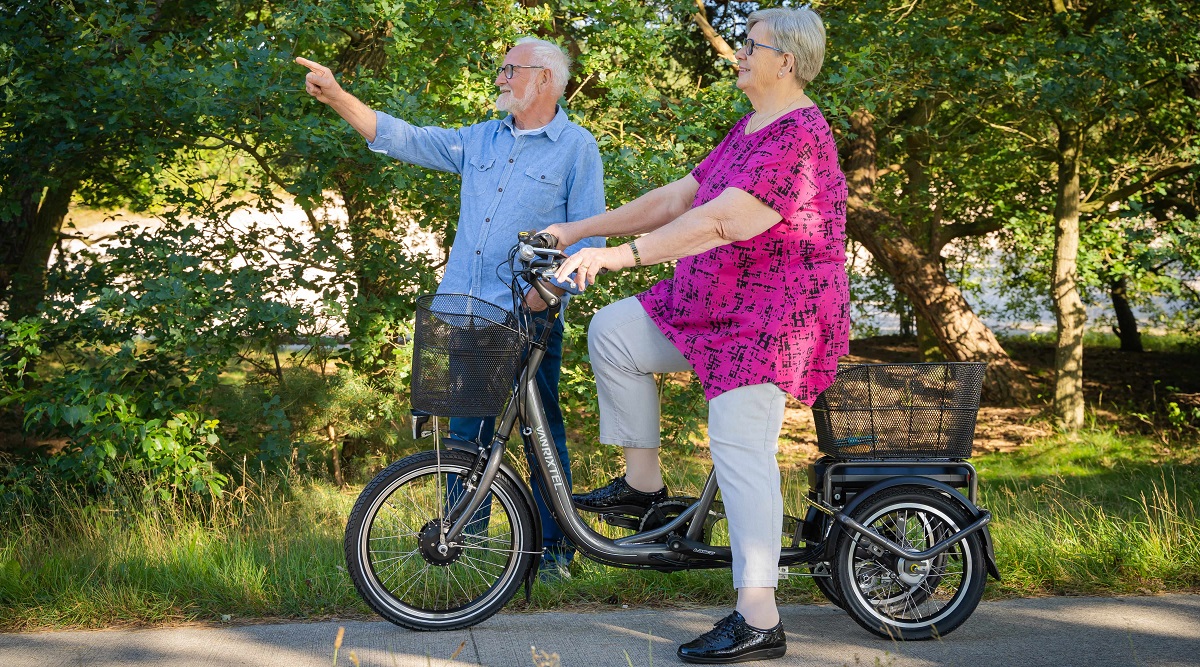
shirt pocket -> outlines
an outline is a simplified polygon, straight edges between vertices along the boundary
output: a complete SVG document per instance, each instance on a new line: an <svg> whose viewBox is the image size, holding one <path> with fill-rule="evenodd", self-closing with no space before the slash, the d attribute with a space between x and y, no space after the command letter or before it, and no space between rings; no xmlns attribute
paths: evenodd
<svg viewBox="0 0 1200 667"><path fill-rule="evenodd" d="M565 194L562 187L563 179L562 175L544 166L533 166L526 170L523 179L523 186L519 192L519 204L537 214L545 214L565 203Z"/></svg>
<svg viewBox="0 0 1200 667"><path fill-rule="evenodd" d="M494 186L496 171L492 169L495 162L495 157L477 154L471 156L463 173L462 191L464 195L471 197L481 196Z"/></svg>

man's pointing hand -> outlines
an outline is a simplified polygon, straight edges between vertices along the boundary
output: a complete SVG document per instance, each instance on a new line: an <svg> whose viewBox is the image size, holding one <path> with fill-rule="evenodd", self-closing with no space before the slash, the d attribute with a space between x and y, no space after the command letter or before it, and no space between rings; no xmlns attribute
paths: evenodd
<svg viewBox="0 0 1200 667"><path fill-rule="evenodd" d="M309 69L309 73L305 76L306 86L306 91L320 102L328 104L344 92L330 70L326 67L302 57L296 57L295 62Z"/></svg>

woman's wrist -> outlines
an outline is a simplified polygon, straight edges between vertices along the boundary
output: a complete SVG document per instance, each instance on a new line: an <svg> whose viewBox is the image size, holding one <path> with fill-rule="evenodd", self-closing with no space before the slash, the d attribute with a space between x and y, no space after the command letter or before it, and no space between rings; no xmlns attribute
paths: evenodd
<svg viewBox="0 0 1200 667"><path fill-rule="evenodd" d="M633 266L639 267L643 264L640 253L634 239L625 244L628 248L633 259Z"/></svg>
<svg viewBox="0 0 1200 667"><path fill-rule="evenodd" d="M640 267L642 264L633 242L629 242L617 247L622 251L622 259L624 264L624 268Z"/></svg>

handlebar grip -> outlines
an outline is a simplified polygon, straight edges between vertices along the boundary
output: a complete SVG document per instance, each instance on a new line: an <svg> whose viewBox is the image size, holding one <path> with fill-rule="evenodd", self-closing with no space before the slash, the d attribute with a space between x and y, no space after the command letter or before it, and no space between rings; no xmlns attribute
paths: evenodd
<svg viewBox="0 0 1200 667"><path fill-rule="evenodd" d="M533 235L527 242L534 247L546 249L553 249L558 247L559 241L555 235L545 232L541 232Z"/></svg>

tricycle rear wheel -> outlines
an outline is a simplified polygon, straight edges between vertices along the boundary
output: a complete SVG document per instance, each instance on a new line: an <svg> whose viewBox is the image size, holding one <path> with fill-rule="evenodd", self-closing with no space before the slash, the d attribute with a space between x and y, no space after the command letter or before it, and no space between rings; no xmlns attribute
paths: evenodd
<svg viewBox="0 0 1200 667"><path fill-rule="evenodd" d="M843 608L865 629L886 639L923 640L946 635L958 627L973 613L983 594L987 574L983 545L978 532L968 536L940 555L925 561L907 562L874 545L859 535L845 530L839 537L833 569ZM907 486L882 491L854 511L853 518L910 551L923 551L961 530L974 520L961 505L940 492L926 488Z"/></svg>

